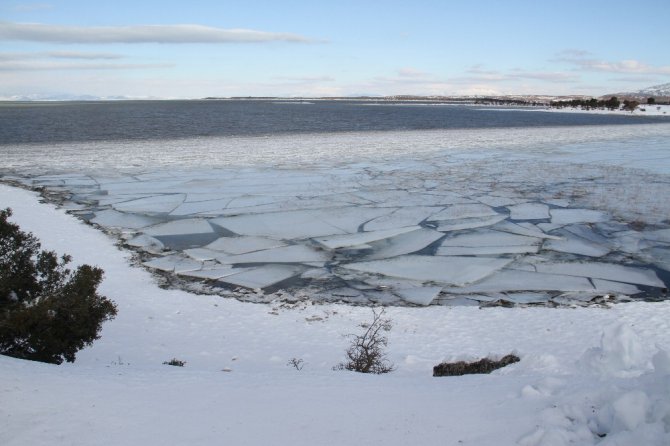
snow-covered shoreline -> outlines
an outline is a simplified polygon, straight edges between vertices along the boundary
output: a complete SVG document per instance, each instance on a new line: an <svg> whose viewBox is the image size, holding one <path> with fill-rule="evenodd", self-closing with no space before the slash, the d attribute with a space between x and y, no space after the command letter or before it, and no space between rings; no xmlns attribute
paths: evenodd
<svg viewBox="0 0 670 446"><path fill-rule="evenodd" d="M650 362L659 349L670 350L670 302L621 304L607 309L488 308L392 308L387 311L395 323L389 337L389 356L398 369L388 376L368 376L330 370L342 358L347 342L341 335L355 331L358 323L369 319L369 309L335 304L300 304L293 309L243 303L230 299L159 289L148 272L128 265L128 255L114 246L112 239L49 205L39 204L35 193L0 185L0 204L13 208L15 221L41 239L45 248L73 254L75 262L97 264L107 272L100 291L119 304L119 317L104 326L101 340L79 354L76 364L57 367L0 357L3 399L0 435L3 444L219 444L222 440L234 444L350 444L354 442L365 444L490 444L594 444L601 439L592 431L605 428L613 445L635 440L644 444L663 444L669 437L658 417L667 411L653 390L667 382L669 372L657 357L656 372ZM431 378L430 371L440 360L508 353L514 349L523 361L493 374L455 378ZM615 326L599 350L586 357L596 358L589 367L579 360L589 348L600 346L602 329ZM301 372L285 365L294 356L308 363ZM161 365L174 356L187 362L183 369ZM602 418L596 430L595 413Z"/></svg>

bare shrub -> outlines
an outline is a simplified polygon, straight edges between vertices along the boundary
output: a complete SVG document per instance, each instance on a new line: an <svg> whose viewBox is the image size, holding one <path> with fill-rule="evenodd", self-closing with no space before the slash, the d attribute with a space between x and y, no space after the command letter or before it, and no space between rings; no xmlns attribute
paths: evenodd
<svg viewBox="0 0 670 446"><path fill-rule="evenodd" d="M341 363L333 368L337 370L349 370L364 373L368 373L381 374L390 372L394 370L394 366L386 357L384 350L388 343L388 341L384 333L390 331L392 327L392 321L383 317L385 311L383 308L380 310L373 309L373 319L371 323L361 323L360 327L365 330L361 335L350 334L345 336L352 339L351 343L346 352L346 361Z"/></svg>
<svg viewBox="0 0 670 446"><path fill-rule="evenodd" d="M180 360L176 358L174 358L169 361L167 361L163 362L163 365L167 365L181 367L185 367L183 366L187 363L184 361Z"/></svg>
<svg viewBox="0 0 670 446"><path fill-rule="evenodd" d="M287 366L291 366L295 368L295 369L299 371L303 368L306 363L302 360L304 359L297 358L293 357L295 358L291 358L287 363Z"/></svg>

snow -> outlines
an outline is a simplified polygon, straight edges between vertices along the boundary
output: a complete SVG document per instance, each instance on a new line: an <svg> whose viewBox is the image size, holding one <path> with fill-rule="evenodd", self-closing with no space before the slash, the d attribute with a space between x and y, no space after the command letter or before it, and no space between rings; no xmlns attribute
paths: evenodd
<svg viewBox="0 0 670 446"><path fill-rule="evenodd" d="M543 445L553 438L572 439L576 444L593 445L603 441L595 433L607 433L606 440L653 445L667 444L670 359L661 352L670 349L669 302L619 304L607 309L591 308L562 309L534 308L519 309L463 307L387 308L395 327L389 333L388 355L398 369L389 375L369 376L330 370L342 358L348 341L340 335L357 331L357 324L370 319L370 309L343 305L303 303L291 309L158 288L150 274L129 264L127 254L115 248L111 238L46 205L39 204L34 194L0 185L2 204L13 208L19 225L39 236L46 248L73 254L75 262L98 263L106 272L100 291L117 302L120 314L105 326L100 340L78 354L75 364L55 366L0 357L0 427L0 441L5 445L126 444L194 444L297 444L444 444L445 439L480 445L514 444ZM487 375L446 378L431 378L431 367L446 358L507 353L515 350L522 362ZM307 363L301 372L285 364L295 356ZM184 369L161 364L173 357L186 361Z"/></svg>
<svg viewBox="0 0 670 446"><path fill-rule="evenodd" d="M73 255L74 262L98 265L106 272L99 291L119 304L119 316L104 325L101 339L79 353L74 364L53 366L0 357L0 445L235 444L375 444L666 445L670 443L670 302L635 302L586 307L586 302L606 292L631 294L640 287L661 286L649 265L668 265L668 235L668 128L667 124L575 129L504 129L474 131L285 136L270 139L244 138L122 143L44 147L3 148L4 166L35 175L60 169L90 172L43 176L37 181L87 199L100 198L93 213L116 219L110 210L168 222L193 219L220 223L201 233L190 224L166 236L211 235L183 253L162 253L162 242L138 229L121 235L154 256L162 268L246 288L242 291L222 290L219 296L159 287L163 282L116 245L118 233L108 235L47 204L39 204L36 194L1 185L0 206L14 209L14 220L40 238L45 248ZM369 307L338 303L338 295L358 304L385 302L415 304L385 308L393 322L387 352L397 369L389 375L369 376L331 369L344 358L348 337L372 316ZM237 255L282 254L273 260L297 260L278 248L315 246L312 237L350 236L416 225L422 229L331 251L325 267L264 262L247 268L219 263ZM461 248L496 248L496 241L513 235L543 242L540 253L460 256L434 256L434 242L490 233L496 236ZM516 352L522 361L488 375L433 379L432 367L445 359L496 356ZM548 249L562 238L608 250L596 261L578 253ZM309 287L263 294L253 288L274 286L303 276L319 283ZM515 301L522 307L479 307L499 301ZM549 204L551 224L534 219ZM286 365L292 357L305 360L302 371ZM186 361L184 368L162 365L174 357ZM527 306L548 300L564 307ZM264 162L277 166L270 169L253 164ZM506 244L500 248L537 246ZM446 278L460 286L444 286ZM378 275L380 270L400 277Z"/></svg>

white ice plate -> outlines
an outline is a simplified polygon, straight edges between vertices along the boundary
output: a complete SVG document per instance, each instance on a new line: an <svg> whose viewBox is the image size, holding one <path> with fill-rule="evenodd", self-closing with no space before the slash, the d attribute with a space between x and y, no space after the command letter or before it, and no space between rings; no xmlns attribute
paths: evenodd
<svg viewBox="0 0 670 446"><path fill-rule="evenodd" d="M153 226L144 230L145 234L155 237L160 236L175 236L197 234L210 234L214 232L212 227L205 219L184 219L182 220L175 220Z"/></svg>
<svg viewBox="0 0 670 446"><path fill-rule="evenodd" d="M159 223L162 220L144 215L130 214L124 213L111 209L101 211L95 212L95 217L90 221L93 223L98 224L104 227L114 227L132 229L139 229Z"/></svg>
<svg viewBox="0 0 670 446"><path fill-rule="evenodd" d="M238 237L222 237L205 246L205 248L221 251L234 255L241 254L284 246L287 244L284 242L262 237L252 236L242 236Z"/></svg>
<svg viewBox="0 0 670 446"><path fill-rule="evenodd" d="M438 231L445 232L460 230L479 228L493 225L507 218L507 216L502 214L492 215L493 216L468 218L444 221L439 222L437 229Z"/></svg>
<svg viewBox="0 0 670 446"><path fill-rule="evenodd" d="M224 277L220 279L221 282L253 289L263 289L300 274L305 270L302 267L290 265L266 265L256 268L246 268L239 273Z"/></svg>
<svg viewBox="0 0 670 446"><path fill-rule="evenodd" d="M180 205L184 200L187 195L180 193L175 194L159 195L134 200L117 203L112 206L117 210L123 212L127 212L140 213L150 215L155 215L168 214Z"/></svg>
<svg viewBox="0 0 670 446"><path fill-rule="evenodd" d="M472 204L458 204L452 205L430 217L430 221L453 220L458 219L471 218L486 217L498 215L497 212L490 207L483 204L474 203Z"/></svg>
<svg viewBox="0 0 670 446"><path fill-rule="evenodd" d="M514 291L593 291L594 287L588 279L581 277L577 277L564 275L546 274L515 270L504 270L475 284L459 288L455 287L445 288L444 291L457 294L482 293L491 292Z"/></svg>
<svg viewBox="0 0 670 446"><path fill-rule="evenodd" d="M366 259L373 260L388 258L413 253L419 251L444 236L444 233L424 228L423 228L390 238L376 242L371 246L373 250L372 254L366 256Z"/></svg>
<svg viewBox="0 0 670 446"><path fill-rule="evenodd" d="M541 220L550 218L549 211L549 206L543 203L523 203L512 206L508 206L507 208L510 212L510 218L516 220Z"/></svg>
<svg viewBox="0 0 670 446"><path fill-rule="evenodd" d="M291 245L265 250L252 252L244 254L229 256L225 259L218 259L221 263L232 264L257 263L293 263L316 262L326 262L331 259L329 254L321 250L317 250L304 245Z"/></svg>
<svg viewBox="0 0 670 446"><path fill-rule="evenodd" d="M389 238L401 234L416 230L420 228L419 226L412 226L408 227L404 227L365 232L359 232L351 234L338 235L327 237L314 238L314 241L329 249L334 249L361 245L380 240Z"/></svg>
<svg viewBox="0 0 670 446"><path fill-rule="evenodd" d="M347 264L341 266L345 268L370 273L422 281L430 281L461 286L481 279L493 273L512 261L508 259L481 257L454 257L406 255L390 259Z"/></svg>
<svg viewBox="0 0 670 446"><path fill-rule="evenodd" d="M608 220L609 218L607 213L595 210L585 209L550 209L551 219L551 223L561 225L576 223L594 223Z"/></svg>
<svg viewBox="0 0 670 446"><path fill-rule="evenodd" d="M587 240L579 237L567 235L565 239L559 240L546 240L542 248L542 249L575 254L593 257L601 257L609 253L610 249L607 247Z"/></svg>
<svg viewBox="0 0 670 446"><path fill-rule="evenodd" d="M541 263L535 264L538 272L602 279L608 280L663 288L665 285L658 277L654 271L645 269L615 264L596 262L566 262L564 263Z"/></svg>

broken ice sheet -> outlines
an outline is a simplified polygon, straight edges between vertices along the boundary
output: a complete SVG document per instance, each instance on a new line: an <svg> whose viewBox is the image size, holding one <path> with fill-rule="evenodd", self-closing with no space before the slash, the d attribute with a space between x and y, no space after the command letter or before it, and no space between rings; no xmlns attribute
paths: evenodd
<svg viewBox="0 0 670 446"><path fill-rule="evenodd" d="M144 233L158 239L167 246L176 249L181 249L204 245L210 243L218 237L211 225L205 219L184 219L171 221L150 227L144 230Z"/></svg>
<svg viewBox="0 0 670 446"><path fill-rule="evenodd" d="M408 227L404 227L365 232L359 232L351 234L337 235L326 237L315 238L312 240L329 249L334 249L353 246L363 245L372 242L392 237L401 234L419 229L421 227L415 226Z"/></svg>
<svg viewBox="0 0 670 446"><path fill-rule="evenodd" d="M198 270L202 268L203 264L202 262L187 258L185 258L180 255L168 255L170 256L158 257L149 261L143 262L143 265L155 269L168 272L173 272L178 273L188 271Z"/></svg>
<svg viewBox="0 0 670 446"><path fill-rule="evenodd" d="M185 194L170 194L168 195L159 195L113 204L113 207L120 212L125 212L140 213L148 215L166 215L179 206L184 200L186 196Z"/></svg>
<svg viewBox="0 0 670 446"><path fill-rule="evenodd" d="M162 252L165 248L162 242L155 238L145 234L141 234L127 241L126 244L130 246L139 248L147 252L152 253L158 253Z"/></svg>
<svg viewBox="0 0 670 446"><path fill-rule="evenodd" d="M226 265L221 265L215 266L204 267L198 270L184 271L178 273L178 275L189 277L204 279L214 280L234 274L239 273L240 269L233 268L232 266Z"/></svg>
<svg viewBox="0 0 670 446"><path fill-rule="evenodd" d="M479 280L493 273L512 261L508 259L481 257L453 257L408 255L390 259L365 262L360 262L342 265L343 268L370 273L422 281L429 281L460 286Z"/></svg>
<svg viewBox="0 0 670 446"><path fill-rule="evenodd" d="M314 249L304 245L291 245L271 249L230 256L224 259L217 257L218 262L229 264L262 263L304 263L309 262L313 265L316 261L324 263L330 260L330 254L323 251Z"/></svg>
<svg viewBox="0 0 670 446"><path fill-rule="evenodd" d="M144 215L130 214L119 212L112 209L109 209L95 212L95 216L90 222L106 227L111 227L131 229L139 229L159 223L161 220L157 218Z"/></svg>
<svg viewBox="0 0 670 446"><path fill-rule="evenodd" d="M263 289L277 284L300 274L305 271L304 267L292 265L264 265L264 266L252 268L244 268L240 270L241 272L221 278L220 281L227 284L244 287L252 289Z"/></svg>
<svg viewBox="0 0 670 446"><path fill-rule="evenodd" d="M493 225L507 218L507 216L502 214L499 214L486 217L478 217L458 219L442 221L438 222L437 230L443 232L479 228Z"/></svg>
<svg viewBox="0 0 670 446"><path fill-rule="evenodd" d="M517 304L534 304L545 303L549 301L551 297L548 293L539 293L528 292L524 293L506 293L501 299Z"/></svg>
<svg viewBox="0 0 670 446"><path fill-rule="evenodd" d="M612 293L628 295L632 295L637 294L642 291L632 284L611 281L599 279L593 279L592 281L597 290L601 292L608 293Z"/></svg>
<svg viewBox="0 0 670 446"><path fill-rule="evenodd" d="M452 220L470 218L488 217L498 215L498 213L490 207L483 204L475 203L470 204L458 204L452 205L430 217L430 221Z"/></svg>
<svg viewBox="0 0 670 446"><path fill-rule="evenodd" d="M340 208L279 212L260 214L243 215L213 219L212 223L239 235L262 236L283 239L303 239L337 234L356 233L361 224L392 211L388 209L380 209L361 207Z"/></svg>
<svg viewBox="0 0 670 446"><path fill-rule="evenodd" d="M442 286L431 286L419 281L406 280L394 278L382 277L371 277L364 280L366 283L374 287L387 290L403 299L404 301L418 305L428 305L441 293Z"/></svg>
<svg viewBox="0 0 670 446"><path fill-rule="evenodd" d="M364 257L368 260L374 260L388 258L417 252L443 237L443 233L429 229L423 228L398 235L394 237L375 242L370 246L372 253Z"/></svg>
<svg viewBox="0 0 670 446"><path fill-rule="evenodd" d="M594 223L608 220L609 218L608 214L600 211L587 209L551 209L550 211L552 224L563 225L578 223Z"/></svg>
<svg viewBox="0 0 670 446"><path fill-rule="evenodd" d="M588 279L581 277L576 277L564 275L537 273L517 270L503 270L483 280L471 285L462 287L451 287L443 289L445 292L457 294L485 293L490 292L513 291L593 291L594 287Z"/></svg>
<svg viewBox="0 0 670 446"><path fill-rule="evenodd" d="M470 233L462 234L446 238L436 252L437 255L470 255L503 254L530 253L535 253L539 250L540 238L530 237L492 230L479 230Z"/></svg>
<svg viewBox="0 0 670 446"><path fill-rule="evenodd" d="M530 223L514 223L507 221L501 221L501 222L492 227L492 229L504 232L532 237L547 239L561 240L561 237L547 234L543 232L540 228Z"/></svg>
<svg viewBox="0 0 670 446"><path fill-rule="evenodd" d="M543 203L523 203L512 206L507 206L507 208L510 212L510 218L514 220L544 220L550 218L549 211L549 206Z"/></svg>
<svg viewBox="0 0 670 446"><path fill-rule="evenodd" d="M568 253L592 257L600 257L604 256L610 252L610 248L606 246L578 237L567 231L562 231L558 233L564 238L560 240L548 240L544 242L542 249Z"/></svg>
<svg viewBox="0 0 670 446"><path fill-rule="evenodd" d="M286 242L284 242L263 237L251 236L241 236L237 237L222 237L204 247L208 249L222 251L231 255L241 254L284 246L286 246Z"/></svg>
<svg viewBox="0 0 670 446"><path fill-rule="evenodd" d="M370 231L386 229L390 229L417 225L427 218L443 209L442 207L410 206L398 209L389 214L374 219L366 223L364 227L364 231Z"/></svg>
<svg viewBox="0 0 670 446"><path fill-rule="evenodd" d="M639 268L615 264L596 262L565 262L563 263L539 263L535 265L538 272L556 274L560 274L570 276L587 277L649 286L662 288L666 287L653 270Z"/></svg>

